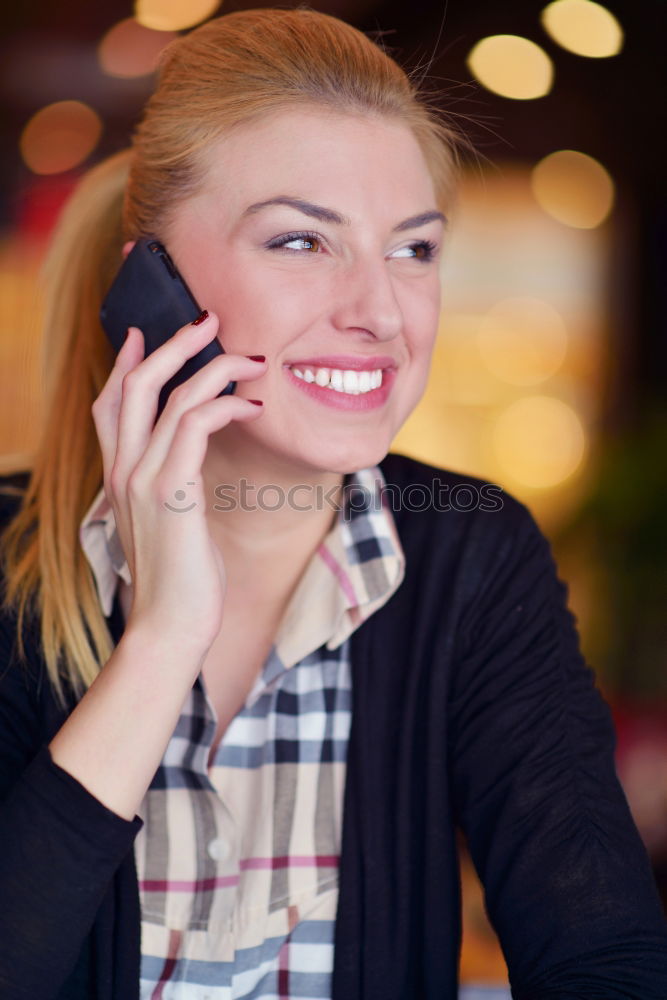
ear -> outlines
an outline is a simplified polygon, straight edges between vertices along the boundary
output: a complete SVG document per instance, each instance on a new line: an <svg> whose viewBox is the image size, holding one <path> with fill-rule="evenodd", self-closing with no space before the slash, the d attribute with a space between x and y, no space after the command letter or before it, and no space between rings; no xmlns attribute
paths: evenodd
<svg viewBox="0 0 667 1000"><path fill-rule="evenodd" d="M130 252L136 244L136 241L127 241L123 246L122 251L124 259L126 259Z"/></svg>

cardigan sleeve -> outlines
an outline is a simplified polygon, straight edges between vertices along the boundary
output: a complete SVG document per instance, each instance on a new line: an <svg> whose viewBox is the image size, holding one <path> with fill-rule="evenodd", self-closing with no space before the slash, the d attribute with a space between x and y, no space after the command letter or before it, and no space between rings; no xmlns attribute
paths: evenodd
<svg viewBox="0 0 667 1000"><path fill-rule="evenodd" d="M574 617L567 607L567 588L559 579L549 546L526 508L511 497L501 520L493 512L481 516L469 551L468 588L459 632L457 665L450 698L450 753L456 814L484 889L487 911L498 936L507 962L513 997L519 1000L664 999L667 995L667 929L648 858L630 813L614 765L615 736L609 708L596 687L594 675L582 658Z"/></svg>
<svg viewBox="0 0 667 1000"><path fill-rule="evenodd" d="M143 821L137 818L130 822L112 812L52 760L48 747L49 733L43 717L44 689L40 696L34 648L27 667L16 662L13 651L14 621L3 612L0 616L0 900L0 996L20 1000L53 1000L71 972L113 876L130 849Z"/></svg>

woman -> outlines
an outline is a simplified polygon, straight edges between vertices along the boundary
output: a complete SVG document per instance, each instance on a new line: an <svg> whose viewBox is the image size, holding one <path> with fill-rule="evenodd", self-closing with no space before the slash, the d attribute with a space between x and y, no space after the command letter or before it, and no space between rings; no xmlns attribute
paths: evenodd
<svg viewBox="0 0 667 1000"><path fill-rule="evenodd" d="M329 16L298 8L224 15L171 44L131 150L93 169L66 210L51 252L48 341L54 380L45 438L20 506L7 499L0 736L3 789L0 942L0 993L11 998L382 998L455 997L460 932L455 826L465 831L508 962L515 997L667 996L667 936L646 857L615 776L610 715L578 653L576 634L546 542L520 502L483 494L484 484L387 453L393 437L424 392L440 307L438 255L451 196L453 140L394 62L356 30ZM149 356L135 327L114 360L98 321L100 300L122 260L142 234L162 239L206 313ZM175 390L156 423L158 393L166 381L216 336L226 352ZM217 396L231 379L236 394Z"/></svg>

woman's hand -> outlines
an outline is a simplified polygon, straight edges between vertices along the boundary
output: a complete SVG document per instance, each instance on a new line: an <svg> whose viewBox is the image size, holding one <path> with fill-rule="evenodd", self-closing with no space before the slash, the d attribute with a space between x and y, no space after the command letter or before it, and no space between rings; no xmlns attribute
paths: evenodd
<svg viewBox="0 0 667 1000"><path fill-rule="evenodd" d="M135 815L163 756L189 691L221 626L226 582L223 560L208 531L201 472L210 433L235 420L255 419L263 410L245 398L218 394L228 382L254 379L265 373L266 365L238 355L220 355L173 391L157 422L158 397L164 384L217 333L218 320L214 315L203 323L184 327L145 359L142 331L132 327L108 379L91 408L103 456L104 489L112 507L133 582L133 602L124 633L100 673L49 744L52 759L112 811L129 820ZM183 489L186 502L178 499Z"/></svg>
<svg viewBox="0 0 667 1000"><path fill-rule="evenodd" d="M105 385L91 408L102 453L105 493L111 505L133 583L133 602L126 629L140 628L164 639L169 637L204 655L221 628L226 580L223 559L209 532L201 471L210 435L234 420L251 420L262 414L262 407L235 395L217 396L228 382L256 379L266 372L266 364L239 355L221 354L171 392L164 410L155 423L160 389L187 359L198 353L218 332L218 318L212 314L198 325L188 324L145 359L143 334L132 326Z"/></svg>

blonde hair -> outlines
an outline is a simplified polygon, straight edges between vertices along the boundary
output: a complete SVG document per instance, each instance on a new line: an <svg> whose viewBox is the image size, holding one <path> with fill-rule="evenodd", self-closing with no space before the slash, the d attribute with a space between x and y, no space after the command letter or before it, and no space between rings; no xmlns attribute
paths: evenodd
<svg viewBox="0 0 667 1000"><path fill-rule="evenodd" d="M231 129L280 110L310 104L345 113L388 117L412 128L433 179L438 205L447 213L453 192L456 139L454 131L398 64L361 32L337 18L302 7L295 9L258 9L231 13L210 21L169 44L161 56L157 87L135 132L132 146L90 169L70 199L54 232L44 271L46 310L43 338L47 393L43 434L21 505L0 539L5 579L4 607L17 611L19 656L25 660L22 627L29 613L37 618L46 668L57 697L64 703L64 681L78 696L88 687L111 654L113 643L97 596L93 576L79 542L78 526L102 484L102 460L90 408L107 379L115 358L99 321L99 306L120 262L123 242L144 235L160 236L168 229L171 209L197 189L203 178L204 150Z"/></svg>

